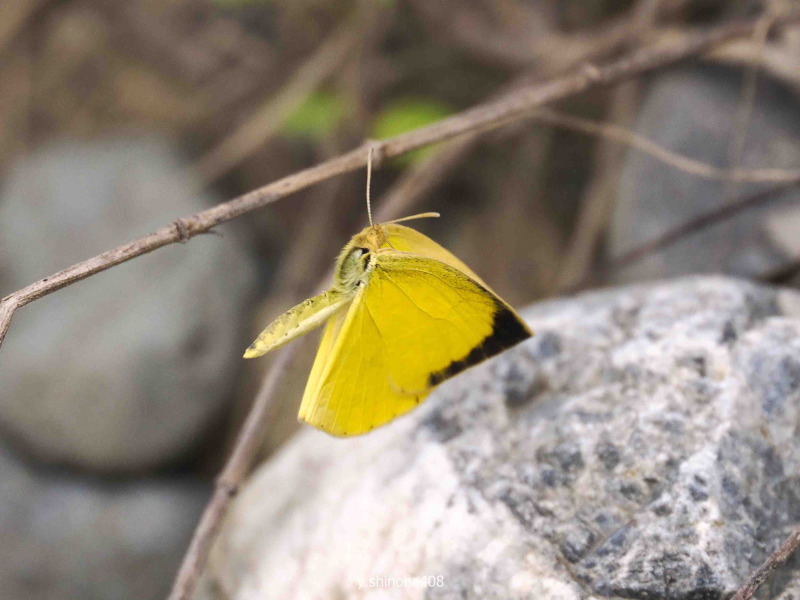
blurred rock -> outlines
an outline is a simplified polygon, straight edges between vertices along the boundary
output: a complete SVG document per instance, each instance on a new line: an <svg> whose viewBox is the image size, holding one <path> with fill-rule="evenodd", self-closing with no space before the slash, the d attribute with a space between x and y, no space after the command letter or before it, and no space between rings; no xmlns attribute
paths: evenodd
<svg viewBox="0 0 800 600"><path fill-rule="evenodd" d="M670 150L720 168L727 167L743 85L741 73L710 67L690 67L659 75L646 93L635 132ZM611 257L618 256L675 228L693 218L721 207L724 203L751 196L771 188L776 184L730 184L701 178L678 170L642 152L631 149L621 175L612 223L610 242ZM794 256L784 245L776 243L766 219L775 210L800 201L800 189L796 188L772 194L773 201L766 207L749 210L691 235L619 272L615 281L630 281L659 278L690 273L722 272L747 277L759 276L784 267ZM796 170L800 164L800 112L797 97L781 85L761 76L740 166L744 168L780 168ZM800 209L795 206L793 212L800 216Z"/></svg>
<svg viewBox="0 0 800 600"><path fill-rule="evenodd" d="M173 245L114 268L22 308L16 313L0 358L0 417L6 433L37 458L106 472L149 468L182 458L220 416L241 359L243 309L254 280L254 266L232 227L225 227L224 237L202 235L183 245ZM192 192L190 183L177 174L185 167L163 140L134 138L92 144L65 142L45 149L14 169L0 199L0 297L67 266L148 233L178 217L203 209L213 201Z"/></svg>
<svg viewBox="0 0 800 600"><path fill-rule="evenodd" d="M97 479L68 476L62 473L42 474L34 471L0 447L0 588L3 598L18 600L159 600L165 597L208 493L207 487L186 480L170 481L154 479L143 479L133 483L108 483Z"/></svg>
<svg viewBox="0 0 800 600"><path fill-rule="evenodd" d="M800 409L800 295L726 279L697 277L661 285L624 288L540 305L525 313L536 334L529 342L444 384L420 409L371 435L340 441L308 428L255 474L235 504L213 553L205 588L207 597L242 600L280 598L448 598L567 600L607 597L656 600L727 597L800 521L800 440L795 435Z"/></svg>

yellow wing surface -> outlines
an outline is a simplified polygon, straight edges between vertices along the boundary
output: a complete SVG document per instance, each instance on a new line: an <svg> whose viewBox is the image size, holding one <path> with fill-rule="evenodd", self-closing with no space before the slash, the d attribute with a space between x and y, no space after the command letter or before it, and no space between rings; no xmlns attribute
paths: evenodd
<svg viewBox="0 0 800 600"><path fill-rule="evenodd" d="M377 253L365 284L360 287L348 310L335 315L329 320L305 391L299 415L300 419L331 434L340 436L357 435L384 424L415 407L440 382L528 338L532 334L513 309L478 281L447 262L415 254L390 250ZM390 235L389 240L395 248L403 245ZM445 250L436 245L447 256L462 264Z"/></svg>
<svg viewBox="0 0 800 600"><path fill-rule="evenodd" d="M270 324L245 351L244 358L253 358L261 356L294 340L328 321L336 319L331 317L338 312L342 312L346 304L350 302L354 294L335 290L329 290L319 295L310 298L290 309Z"/></svg>
<svg viewBox="0 0 800 600"><path fill-rule="evenodd" d="M425 235L409 227L390 223L383 226L388 242L388 247L403 252L408 252L422 256L435 259L454 267L488 289L487 285L463 262L443 247Z"/></svg>

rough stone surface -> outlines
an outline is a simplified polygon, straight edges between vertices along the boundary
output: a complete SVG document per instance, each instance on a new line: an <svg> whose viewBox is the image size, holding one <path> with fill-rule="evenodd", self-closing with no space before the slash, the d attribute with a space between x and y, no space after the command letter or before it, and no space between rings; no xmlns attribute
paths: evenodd
<svg viewBox="0 0 800 600"><path fill-rule="evenodd" d="M105 482L96 478L75 476L60 472L43 473L31 468L4 448L0 449L0 598L13 600L161 600L167 595L173 577L208 493L208 487L188 480L143 479L133 482Z"/></svg>
<svg viewBox="0 0 800 600"><path fill-rule="evenodd" d="M694 273L723 272L739 276L755 277L781 268L797 256L779 223L800 218L800 191L795 187L771 195L772 201L763 207L749 210L690 236L616 273L616 281L625 282ZM685 67L659 76L647 90L635 129L637 133L670 150L720 168L730 165L733 128L742 93L742 79L739 71L708 67ZM733 200L748 197L772 188L776 184L729 184L702 178L677 170L646 154L631 149L622 170L612 220L610 250L612 256L618 256L675 228L694 217L710 212ZM765 77L761 77L740 163L740 167L797 169L800 164L800 115L796 94Z"/></svg>
<svg viewBox="0 0 800 600"><path fill-rule="evenodd" d="M659 600L718 599L730 594L800 521L800 318L798 295L728 279L697 277L666 283L613 290L540 305L524 313L537 334L530 341L442 385L419 410L367 436L342 441L308 429L256 473L236 503L213 553L205 596L239 600L282 598L378 598L587 600L602 597ZM790 571L774 579L771 598L789 590Z"/></svg>
<svg viewBox="0 0 800 600"><path fill-rule="evenodd" d="M243 307L254 282L254 267L232 228L226 228L225 237L199 236L186 245L174 245L122 265L26 306L16 313L0 357L0 418L4 431L37 458L101 471L142 470L177 459L202 437L227 400L241 355ZM53 272L152 231L174 219L201 210L206 204L177 173L184 167L167 144L156 139L123 139L94 144L63 143L44 150L15 168L0 198L0 297Z"/></svg>

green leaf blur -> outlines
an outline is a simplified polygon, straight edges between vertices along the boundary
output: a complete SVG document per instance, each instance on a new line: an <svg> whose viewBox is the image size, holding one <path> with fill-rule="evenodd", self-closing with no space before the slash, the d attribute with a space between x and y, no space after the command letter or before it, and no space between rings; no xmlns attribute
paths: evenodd
<svg viewBox="0 0 800 600"><path fill-rule="evenodd" d="M285 122L282 128L283 133L290 136L301 137L317 140L325 137L331 133L339 123L344 115L344 107L342 102L335 94L325 91L320 91L312 94L302 103L298 106Z"/></svg>
<svg viewBox="0 0 800 600"><path fill-rule="evenodd" d="M420 98L407 98L392 102L379 112L374 121L371 130L372 137L376 139L385 139L429 124L438 121L452 113L446 105L436 100ZM438 144L416 150L396 159L397 163L405 165L420 161L436 151Z"/></svg>

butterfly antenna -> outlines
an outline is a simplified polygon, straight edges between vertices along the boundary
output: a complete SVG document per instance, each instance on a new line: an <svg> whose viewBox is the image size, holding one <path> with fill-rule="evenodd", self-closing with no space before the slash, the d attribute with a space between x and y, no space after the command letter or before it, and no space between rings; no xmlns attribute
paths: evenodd
<svg viewBox="0 0 800 600"><path fill-rule="evenodd" d="M412 220L424 218L436 218L440 217L440 214L436 212L428 212L406 217L401 218L390 221L387 223L397 223Z"/></svg>
<svg viewBox="0 0 800 600"><path fill-rule="evenodd" d="M371 202L370 198L371 182L372 165L373 151L373 147L371 144L368 151L367 168L367 173L366 196L367 207L368 215L370 226L373 226L373 223L371 211Z"/></svg>

